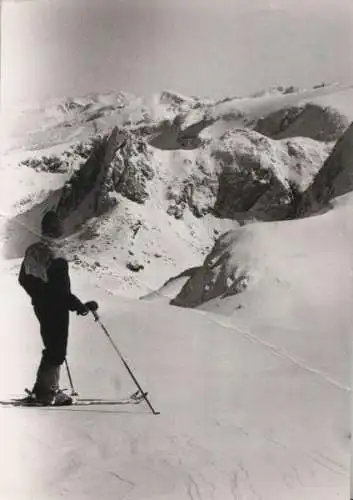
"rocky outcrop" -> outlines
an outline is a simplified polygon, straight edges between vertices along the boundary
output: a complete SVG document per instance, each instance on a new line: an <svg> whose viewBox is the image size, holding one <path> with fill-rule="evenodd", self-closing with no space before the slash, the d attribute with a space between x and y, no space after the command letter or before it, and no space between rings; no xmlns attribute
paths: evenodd
<svg viewBox="0 0 353 500"><path fill-rule="evenodd" d="M80 144L69 153L74 157L76 153L81 157L88 156L87 160L75 170L71 177L60 189L50 192L46 199L10 221L7 232L8 237L7 253L13 255L21 255L28 242L36 241L40 231L40 222L43 215L47 210L52 209L56 210L63 221L65 236L73 234L87 221L110 211L117 203L117 193L139 204L143 204L148 197L147 182L153 179L154 173L152 166L151 153L147 144L142 138L136 138L131 134L120 132L116 126L108 136L97 136L86 144Z"/></svg>
<svg viewBox="0 0 353 500"><path fill-rule="evenodd" d="M112 164L111 177L111 183L114 190L132 201L142 204L146 201L149 196L147 188L148 181L152 180L154 175L152 154L146 142L141 138L135 138L131 135L128 135L123 150L119 151L115 157Z"/></svg>
<svg viewBox="0 0 353 500"><path fill-rule="evenodd" d="M177 219L182 218L186 209L189 209L195 217L200 218L213 211L217 195L219 170L214 162L210 161L209 156L204 150L198 154L193 160L184 160L189 165L188 172L185 176L178 179L173 179L172 183L168 184L166 191L166 198L168 202L168 206L167 213Z"/></svg>
<svg viewBox="0 0 353 500"><path fill-rule="evenodd" d="M109 196L109 190L107 187L107 180L110 168L118 148L124 145L124 137L118 133L118 129L115 127L110 136L103 137L101 141L97 141L90 156L85 164L77 171L63 187L59 201L56 206L56 210L64 222L65 234L71 234L84 222L94 216L100 215L109 209L114 202Z"/></svg>
<svg viewBox="0 0 353 500"><path fill-rule="evenodd" d="M19 166L24 166L32 169L38 172L55 173L67 173L76 171L81 168L92 154L93 150L105 139L103 135L98 134L88 139L90 140L80 142L64 151L60 155L56 154L30 157L20 162Z"/></svg>
<svg viewBox="0 0 353 500"><path fill-rule="evenodd" d="M213 124L216 120L205 113L199 113L200 119L190 124L185 125L184 120L189 119L188 115L179 114L174 118L173 122L164 121L157 134L150 139L150 144L154 147L163 150L196 149L202 146L203 142L199 135L203 130Z"/></svg>
<svg viewBox="0 0 353 500"><path fill-rule="evenodd" d="M238 230L228 231L217 240L212 250L205 260L202 266L196 268L188 280L170 303L180 307L189 307L194 308L217 297L224 298L231 295L236 295L242 292L247 288L251 278L251 268L244 264L248 258L242 259L244 251L238 251L236 258L232 255L234 248L238 248L238 241L243 246L243 240L248 241L252 233L245 228L241 228Z"/></svg>
<svg viewBox="0 0 353 500"><path fill-rule="evenodd" d="M345 194L353 190L353 122L348 129L337 142L331 153L316 176L313 182L303 194L298 201L297 205L293 211L292 216L297 217L308 215L326 208L332 199Z"/></svg>
<svg viewBox="0 0 353 500"><path fill-rule="evenodd" d="M293 197L306 189L321 166L328 153L327 148L310 141L307 145L300 144L298 140L292 142L288 140L276 142L254 131L238 129L227 132L213 149L212 156L220 164L221 170L218 183L218 191L214 211L217 216L224 218L236 218L241 214L245 213L249 216L264 220L284 219L293 202Z"/></svg>
<svg viewBox="0 0 353 500"><path fill-rule="evenodd" d="M65 236L73 234L82 223L106 210L109 204L108 193L106 187L106 182L111 164L115 156L117 148L121 145L122 138L118 133L116 127L110 135L95 143L93 150L86 163L66 182L62 188L50 192L48 196L40 203L35 205L28 210L20 214L9 221L6 228L7 240L4 251L6 257L17 257L23 255L26 246L38 240L40 233L41 220L45 212L49 210L56 210L63 220Z"/></svg>
<svg viewBox="0 0 353 500"><path fill-rule="evenodd" d="M43 156L39 158L31 158L23 160L20 164L27 167L34 169L35 171L39 171L51 173L66 173L68 169L68 165L66 161L60 157L56 155L51 155L49 156Z"/></svg>
<svg viewBox="0 0 353 500"><path fill-rule="evenodd" d="M331 141L336 141L347 128L349 124L348 119L336 111L328 107L324 107L313 103L308 103L281 109L270 114L259 120L255 128L256 131L264 135L273 139L280 139L292 137L308 137L315 140L328 142Z"/></svg>
<svg viewBox="0 0 353 500"><path fill-rule="evenodd" d="M248 129L231 129L218 139L209 141L192 155L180 152L172 157L176 171L167 185L165 195L168 203L167 213L177 219L182 219L187 209L196 217L200 218L210 213L220 218L233 219L242 222L249 220L276 220L286 218L293 205L312 182L331 150L331 145L304 138L297 138L275 141Z"/></svg>

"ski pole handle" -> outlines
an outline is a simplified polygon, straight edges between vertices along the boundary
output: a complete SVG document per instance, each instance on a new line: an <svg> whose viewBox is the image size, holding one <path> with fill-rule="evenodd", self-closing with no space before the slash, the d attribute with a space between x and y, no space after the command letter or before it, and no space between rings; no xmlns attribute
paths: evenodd
<svg viewBox="0 0 353 500"><path fill-rule="evenodd" d="M86 302L85 305L89 312L93 312L92 313L96 321L100 320L99 319L99 316L97 312L98 308L98 306L97 302L93 301L88 301L90 302Z"/></svg>

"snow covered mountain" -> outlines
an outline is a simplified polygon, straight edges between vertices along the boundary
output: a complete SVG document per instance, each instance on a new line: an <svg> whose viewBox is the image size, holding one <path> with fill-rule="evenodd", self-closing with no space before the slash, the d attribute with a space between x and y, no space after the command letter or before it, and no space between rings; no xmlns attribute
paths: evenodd
<svg viewBox="0 0 353 500"><path fill-rule="evenodd" d="M4 296L1 319L0 399L7 399L31 384L41 347L36 322L27 299L15 280L26 244L37 239L42 212L55 205L65 218L65 248L72 261L72 287L83 300L98 299L102 320L129 361L161 415L153 417L146 406L108 406L37 409L0 408L0 425L8 430L2 446L7 459L0 476L3 498L101 498L228 499L347 499L349 492L350 327L352 320L352 259L353 231L349 222L353 207L353 196L349 181L351 166L352 87L327 86L309 90L280 89L244 99L232 98L217 102L165 92L147 99L116 93L62 101L25 113L6 127L7 145L0 172L7 187L1 197L3 256L1 262ZM84 397L122 398L136 389L131 379L92 318L72 318L69 357L75 384Z"/></svg>
<svg viewBox="0 0 353 500"><path fill-rule="evenodd" d="M16 188L6 192L2 199L4 213L13 212L14 202L21 204L20 214L10 226L11 241L6 249L7 255L21 255L30 236L23 226L36 233L43 208L64 201L61 186L69 179L64 191L80 190L79 200L86 205L69 206L71 224L80 225L81 234L95 234L84 245L86 260L93 259L105 248L112 249L111 234L119 244L110 267L131 265L131 259L142 270L138 277L147 282L157 273L162 281L149 283L158 286L170 277L170 263L178 273L188 266L197 265L200 253L204 256L211 248L219 233L253 220L280 220L290 216L334 147L335 141L346 128L353 114L342 103L344 96L349 101L353 89L333 86L291 93L285 91L267 94L263 97L206 102L168 92L142 99L115 93L58 102L24 115L18 136L23 148L40 148L31 154L26 150L8 152L4 159L5 178L7 183L16 182ZM95 161L96 149L102 147L115 126L125 139L123 147L117 149L114 159L104 166L104 151L99 153L103 159ZM81 241L76 235L71 244L72 253L81 253ZM51 176L55 191L49 194L45 188ZM28 192L28 179L42 187ZM114 217L102 216L104 211L113 209ZM82 194L85 190L90 192L90 197L83 201ZM86 175L91 178L90 187L85 186ZM92 188L99 201L92 202ZM276 127L281 130L279 139L274 132ZM101 115L92 119L88 111ZM18 196L23 182L24 196ZM100 165L100 173L95 172L97 161ZM30 127L23 119L30 116ZM75 179L76 188L71 187Z"/></svg>

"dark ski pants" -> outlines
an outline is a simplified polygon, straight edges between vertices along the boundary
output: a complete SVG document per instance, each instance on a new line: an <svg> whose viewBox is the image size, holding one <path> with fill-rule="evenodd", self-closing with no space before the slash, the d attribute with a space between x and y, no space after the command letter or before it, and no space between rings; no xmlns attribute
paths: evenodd
<svg viewBox="0 0 353 500"><path fill-rule="evenodd" d="M34 312L40 323L40 331L44 347L40 363L38 368L36 382L33 391L41 398L49 397L53 392L59 388L60 368L64 362L66 357L69 325L69 310L58 307L45 304L46 305L34 305Z"/></svg>

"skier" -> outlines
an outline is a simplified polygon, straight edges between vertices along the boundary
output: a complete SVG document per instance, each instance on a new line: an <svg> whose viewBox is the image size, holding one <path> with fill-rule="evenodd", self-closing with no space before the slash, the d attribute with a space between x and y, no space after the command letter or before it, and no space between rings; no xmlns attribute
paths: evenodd
<svg viewBox="0 0 353 500"><path fill-rule="evenodd" d="M40 324L40 331L44 347L34 386L27 400L42 405L70 405L73 401L71 397L59 389L60 369L66 358L69 326L69 311L76 311L78 315L84 316L99 306L93 301L82 303L71 291L68 263L65 257L61 253L57 240L62 234L61 222L55 211L49 211L44 216L41 223L42 236L40 241L29 246L26 251L21 267L18 280L20 284L31 298L34 312Z"/></svg>

